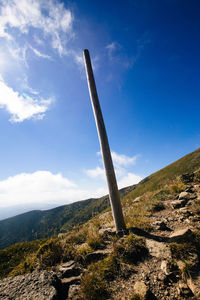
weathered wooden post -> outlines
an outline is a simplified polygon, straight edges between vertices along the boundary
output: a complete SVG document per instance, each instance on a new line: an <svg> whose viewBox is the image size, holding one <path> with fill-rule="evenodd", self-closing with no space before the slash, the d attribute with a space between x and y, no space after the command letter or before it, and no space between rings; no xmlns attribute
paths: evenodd
<svg viewBox="0 0 200 300"><path fill-rule="evenodd" d="M86 48L83 53L84 55L85 65L90 96L96 123L99 139L103 160L107 181L109 192L109 196L114 220L116 229L116 232L121 232L126 231L126 226L124 220L120 199L116 178L109 146L108 139L103 118L99 101L95 83L89 52Z"/></svg>

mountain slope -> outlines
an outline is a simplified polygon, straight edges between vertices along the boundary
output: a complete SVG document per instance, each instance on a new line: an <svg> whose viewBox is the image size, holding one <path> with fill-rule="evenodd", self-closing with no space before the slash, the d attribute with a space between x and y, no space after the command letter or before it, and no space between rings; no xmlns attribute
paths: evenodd
<svg viewBox="0 0 200 300"><path fill-rule="evenodd" d="M25 241L29 241L37 239L50 237L59 233L60 231L65 232L71 229L74 225L78 225L83 223L87 221L95 215L106 209L109 205L109 200L107 195L103 197L98 199L91 199L80 201L67 205L60 206L53 209L42 211L38 210L32 211L22 214L0 221L0 249L7 247L15 243ZM121 197L125 195L136 186L135 185L120 190Z"/></svg>
<svg viewBox="0 0 200 300"><path fill-rule="evenodd" d="M135 189L128 194L128 196L134 198L139 196L148 191L148 192L152 192L161 188L168 183L174 179L178 176L185 173L191 173L199 169L200 167L200 148L193 152L192 152L176 161L173 163L158 171L149 176L144 179L137 185Z"/></svg>
<svg viewBox="0 0 200 300"><path fill-rule="evenodd" d="M60 231L64 232L70 230L75 225L81 224L87 221L95 215L101 212L105 209L109 207L109 203L108 196L97 199L89 199L84 201L80 201L72 204L62 206L46 211L33 211L0 221L0 249L4 248L17 242L35 240L33 239L47 238L59 233ZM136 185L120 190L121 198L126 195L126 199L133 199L147 192L152 192L158 190L181 174L186 173L190 173L200 168L200 149L197 150L185 156L180 159L157 172L149 176Z"/></svg>
<svg viewBox="0 0 200 300"><path fill-rule="evenodd" d="M90 300L123 299L131 300L135 299L188 299L195 300L200 299L200 229L199 225L200 215L200 170L187 176L183 175L175 179L173 175L170 180L165 179L154 192L148 190L137 199L131 199L123 204L124 217L133 216L137 211L136 216L146 214L150 225L149 230L144 229L144 217L139 225L133 221L132 226L127 226L128 230L123 236L116 235L110 212L103 212L82 225L74 227L71 231L56 238L52 238L45 241L37 241L17 244L0 251L0 277L10 277L0 280L0 293L2 299L25 297L27 299L37 298L48 299L54 295L56 299ZM162 205L155 210L153 203L154 198L160 199Z"/></svg>

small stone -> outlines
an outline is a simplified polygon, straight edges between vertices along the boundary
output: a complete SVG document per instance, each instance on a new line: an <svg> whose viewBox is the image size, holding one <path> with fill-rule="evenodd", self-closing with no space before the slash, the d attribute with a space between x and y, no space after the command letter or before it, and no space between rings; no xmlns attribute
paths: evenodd
<svg viewBox="0 0 200 300"><path fill-rule="evenodd" d="M167 289L164 293L165 296L168 296L169 295L169 291Z"/></svg>
<svg viewBox="0 0 200 300"><path fill-rule="evenodd" d="M76 300L80 299L79 296L80 285L78 285L72 284L74 285L70 285L68 293L68 299L71 300L71 299Z"/></svg>
<svg viewBox="0 0 200 300"><path fill-rule="evenodd" d="M161 262L161 269L165 275L169 275L170 274L170 270L168 265L168 261L164 260Z"/></svg>
<svg viewBox="0 0 200 300"><path fill-rule="evenodd" d="M144 282L140 281L136 281L134 285L134 292L138 295L142 297L144 300L147 296L148 292L148 288Z"/></svg>
<svg viewBox="0 0 200 300"><path fill-rule="evenodd" d="M189 199L189 193L187 192L181 192L179 195L179 200L185 199Z"/></svg>
<svg viewBox="0 0 200 300"><path fill-rule="evenodd" d="M135 198L133 201L133 203L136 203L140 201L141 199L140 195L139 197Z"/></svg>
<svg viewBox="0 0 200 300"><path fill-rule="evenodd" d="M59 266L59 270L61 274L61 278L67 278L75 276L79 276L81 274L82 270L74 261L71 261L67 262Z"/></svg>
<svg viewBox="0 0 200 300"><path fill-rule="evenodd" d="M171 240L174 241L182 240L186 239L192 235L192 231L188 228L184 228L186 229L180 229L173 232L170 236Z"/></svg>
<svg viewBox="0 0 200 300"><path fill-rule="evenodd" d="M157 277L157 280L160 281L164 281L165 277L165 274L161 273L159 273Z"/></svg>
<svg viewBox="0 0 200 300"><path fill-rule="evenodd" d="M172 208L176 209L179 208L184 207L186 205L187 201L186 199L181 199L183 200L177 200L171 201L171 204Z"/></svg>
<svg viewBox="0 0 200 300"><path fill-rule="evenodd" d="M187 200L191 200L197 198L197 197L196 193L182 192L179 194L179 200L183 200L183 199Z"/></svg>

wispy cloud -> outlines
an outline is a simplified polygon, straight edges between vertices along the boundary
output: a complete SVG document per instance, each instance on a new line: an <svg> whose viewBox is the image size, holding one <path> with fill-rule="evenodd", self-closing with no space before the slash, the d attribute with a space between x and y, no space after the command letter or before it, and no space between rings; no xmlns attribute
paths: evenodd
<svg viewBox="0 0 200 300"><path fill-rule="evenodd" d="M115 41L112 41L112 42L107 45L106 45L105 49L107 50L108 58L111 63L119 65L125 69L131 68L133 65L134 61L134 57L130 57L125 54L123 46L119 43Z"/></svg>
<svg viewBox="0 0 200 300"><path fill-rule="evenodd" d="M106 50L107 48L110 54L114 51L119 47L120 48L119 44L117 44L116 42L112 42L106 46Z"/></svg>
<svg viewBox="0 0 200 300"><path fill-rule="evenodd" d="M65 46L68 40L73 36L72 25L73 21L73 17L72 12L64 7L64 4L57 1L49 0L3 0L0 13L0 37L3 37L9 40L15 40L15 35L13 29L16 29L22 35L27 35L32 27L35 38L38 30L40 34L42 34L45 40L48 36L50 39L52 48L56 49L60 55L66 54Z"/></svg>
<svg viewBox="0 0 200 300"><path fill-rule="evenodd" d="M10 87L6 84L2 77L0 79L0 108L4 108L11 116L10 121L15 123L16 122L21 122L25 120L26 119L34 118L38 119L42 119L44 116L52 101L52 99L43 99L37 100L32 98L28 95L24 93L23 94L19 94L19 92L15 91Z"/></svg>
<svg viewBox="0 0 200 300"><path fill-rule="evenodd" d="M36 49L31 46L28 47L33 51L34 54L40 58L42 58L52 60L52 57L46 54L41 53L40 51Z"/></svg>
<svg viewBox="0 0 200 300"><path fill-rule="evenodd" d="M0 83L0 108L6 109L11 116L10 122L21 122L29 118L39 119L43 118L52 100L50 96L49 99L38 98L39 92L32 88L28 81L28 76L31 72L30 67L29 60L35 56L41 59L53 60L52 56L48 54L63 56L68 53L67 46L68 42L74 35L72 26L74 17L70 9L66 8L64 3L54 0L2 0L0 8L0 29L1 53L7 66L0 62L1 74L10 81L13 86L8 86L3 79ZM12 78L16 68L18 71L18 78ZM14 85L19 87L17 92ZM25 86L23 93L20 92ZM26 81L21 80L26 77ZM48 53L45 52L48 48Z"/></svg>
<svg viewBox="0 0 200 300"><path fill-rule="evenodd" d="M27 45L25 45L21 47L20 47L14 43L13 45L13 42L11 46L11 44L7 45L8 50L10 54L15 60L19 62L19 61L22 62L28 69L28 65L26 57L27 51Z"/></svg>
<svg viewBox="0 0 200 300"><path fill-rule="evenodd" d="M84 67L84 61L82 53L79 53L73 52L74 59L77 65L82 68Z"/></svg>

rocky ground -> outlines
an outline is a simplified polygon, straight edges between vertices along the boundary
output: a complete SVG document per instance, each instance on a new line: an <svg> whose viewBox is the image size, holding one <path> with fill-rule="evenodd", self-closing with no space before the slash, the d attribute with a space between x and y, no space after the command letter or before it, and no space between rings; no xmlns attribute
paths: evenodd
<svg viewBox="0 0 200 300"><path fill-rule="evenodd" d="M148 250L148 254L145 259L134 265L124 264L126 270L127 276L117 277L112 281L113 291L112 295L106 299L164 299L162 300L175 299L200 299L200 283L199 254L193 248L189 247L185 250L188 240L191 246L195 231L200 230L200 213L199 206L194 205L195 201L200 200L200 184L191 180L186 180L186 186L185 190L178 194L175 199L167 199L164 203L163 209L153 213L150 217L151 218L152 230L149 232L136 228L130 228L130 232L145 239L146 247ZM84 260L84 264L73 261L69 261L55 268L54 271L35 271L30 274L7 278L0 281L0 299L54 299L79 299L79 292L81 279L87 267L97 261L101 260L106 257L112 252L113 242L111 238L115 234L111 228L105 228L100 230L104 237L106 246L101 250L97 250L87 254ZM187 257L181 256L181 251L186 251ZM178 254L172 248L174 242L174 249L180 247ZM136 294L138 298L132 296ZM93 298L85 298L85 300Z"/></svg>

